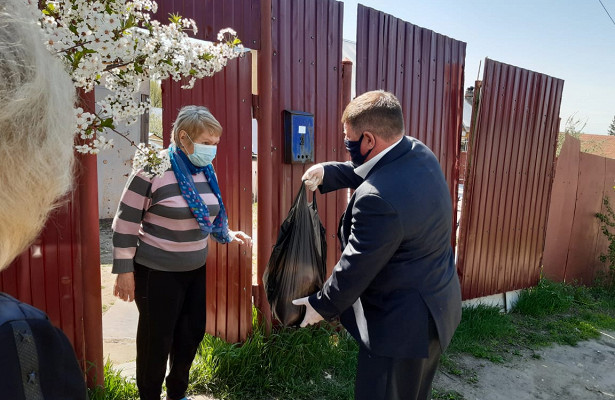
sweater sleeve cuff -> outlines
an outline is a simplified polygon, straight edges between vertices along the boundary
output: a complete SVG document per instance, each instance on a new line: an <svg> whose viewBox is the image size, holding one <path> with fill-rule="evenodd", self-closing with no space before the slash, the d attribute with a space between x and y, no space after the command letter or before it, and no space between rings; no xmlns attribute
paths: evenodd
<svg viewBox="0 0 615 400"><path fill-rule="evenodd" d="M112 273L115 274L134 272L134 260L132 259L114 259L113 262Z"/></svg>

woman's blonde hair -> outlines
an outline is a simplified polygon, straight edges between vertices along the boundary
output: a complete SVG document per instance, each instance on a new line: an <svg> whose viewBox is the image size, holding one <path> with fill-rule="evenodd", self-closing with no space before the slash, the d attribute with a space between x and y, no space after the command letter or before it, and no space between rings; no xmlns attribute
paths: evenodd
<svg viewBox="0 0 615 400"><path fill-rule="evenodd" d="M172 137L175 144L180 145L179 136L179 132L183 129L187 134L193 140L204 131L208 131L215 136L221 136L222 132L222 126L207 108L203 106L188 105L181 108L173 125Z"/></svg>
<svg viewBox="0 0 615 400"><path fill-rule="evenodd" d="M73 142L75 127L73 110L75 91L70 78L61 65L44 46L40 28L21 0L5 0L0 7L0 269L4 268L36 238L56 200L70 189L73 158Z"/></svg>

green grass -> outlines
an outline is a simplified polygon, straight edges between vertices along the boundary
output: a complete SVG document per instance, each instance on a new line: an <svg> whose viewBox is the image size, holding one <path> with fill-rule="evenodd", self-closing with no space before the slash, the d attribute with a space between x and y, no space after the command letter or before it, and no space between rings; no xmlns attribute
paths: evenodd
<svg viewBox="0 0 615 400"><path fill-rule="evenodd" d="M228 343L207 334L192 366L189 393L208 393L219 399L322 399L332 400L353 398L357 343L342 329L336 329L326 324L305 329L282 328L267 335L254 319L252 336L242 345ZM598 337L600 330L615 330L615 289L599 287L592 288L555 283L543 280L535 288L524 290L512 312L507 315L495 307L480 306L464 309L461 322L446 353L441 358L441 370L471 383L477 380L475 372L464 370L456 360L459 355L466 354L503 364L513 357L520 357L525 354L537 359L541 358L534 350L553 344L574 345L580 341ZM107 364L105 368L106 390L89 394L92 400L137 398L134 382L126 382ZM433 392L433 400L464 400L463 394L436 388Z"/></svg>
<svg viewBox="0 0 615 400"><path fill-rule="evenodd" d="M125 379L120 375L120 371L113 369L111 362L107 361L104 367L104 376L105 384L104 388L99 386L88 390L89 400L134 400L138 399L138 392L134 381Z"/></svg>
<svg viewBox="0 0 615 400"><path fill-rule="evenodd" d="M615 290L598 287L577 286L541 280L536 287L522 291L518 301L510 314L501 313L498 308L482 306L464 309L461 323L457 330L447 353L449 357L461 353L466 353L495 362L504 362L511 355L521 355L523 350L533 350L553 344L574 345L580 341L600 337L599 329L615 330ZM449 366L455 362L448 360L449 369L454 368Z"/></svg>
<svg viewBox="0 0 615 400"><path fill-rule="evenodd" d="M468 353L476 357L488 359L495 362L503 362L499 349L504 345L513 337L517 334L517 329L508 316L500 312L498 308L479 305L479 306L468 308L464 308L461 322L455 333L454 337L449 349L450 353Z"/></svg>
<svg viewBox="0 0 615 400"><path fill-rule="evenodd" d="M207 336L200 347L198 356L191 371L191 392L208 392L218 398L229 399L352 399L356 364L357 343L344 331L338 332L327 325L305 329L286 328L273 332L267 337L261 329L256 329L251 338L242 345L231 345L219 339Z"/></svg>

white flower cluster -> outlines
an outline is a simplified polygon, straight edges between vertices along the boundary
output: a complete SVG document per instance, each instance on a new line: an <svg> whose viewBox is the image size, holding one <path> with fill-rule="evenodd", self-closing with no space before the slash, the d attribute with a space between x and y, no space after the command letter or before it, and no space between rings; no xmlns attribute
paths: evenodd
<svg viewBox="0 0 615 400"><path fill-rule="evenodd" d="M77 146L77 150L84 153L95 153L113 145L102 134L107 128L127 137L115 129L118 123L132 124L149 109L149 104L135 99L134 95L143 81L171 78L176 81L184 80L183 88L191 88L197 79L212 75L223 68L228 60L241 55L243 48L233 29L220 30L217 43L203 43L190 38L185 31L191 30L196 34L197 28L193 20L171 15L166 25L151 19L151 13L156 13L157 5L154 0L42 0L39 22L44 32L48 48L63 61L76 86L87 92L93 89L95 85L103 85L113 93L98 103L99 111L94 114L76 110L77 122L77 132L86 142ZM33 0L23 0L27 4L34 7ZM157 160L148 156L148 162Z"/></svg>
<svg viewBox="0 0 615 400"><path fill-rule="evenodd" d="M137 149L133 158L133 169L143 169L143 173L150 178L154 176L160 176L171 167L170 159L166 150L158 151L151 146L141 143L137 145Z"/></svg>

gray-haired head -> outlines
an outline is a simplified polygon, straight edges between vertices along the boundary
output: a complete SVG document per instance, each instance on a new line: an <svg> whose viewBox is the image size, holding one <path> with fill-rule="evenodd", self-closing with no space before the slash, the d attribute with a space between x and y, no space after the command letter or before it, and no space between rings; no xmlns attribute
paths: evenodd
<svg viewBox="0 0 615 400"><path fill-rule="evenodd" d="M179 132L183 130L187 133L189 137L193 140L204 131L210 132L213 135L219 137L222 133L222 127L221 125L207 108L203 106L189 105L181 108L173 125L173 131L172 135L174 143L179 144Z"/></svg>
<svg viewBox="0 0 615 400"><path fill-rule="evenodd" d="M4 0L0 6L0 269L5 267L33 241L42 228L49 213L58 199L70 189L74 153L73 144L75 128L73 108L75 97L75 90L70 78L61 65L45 47L40 29L22 0Z"/></svg>

